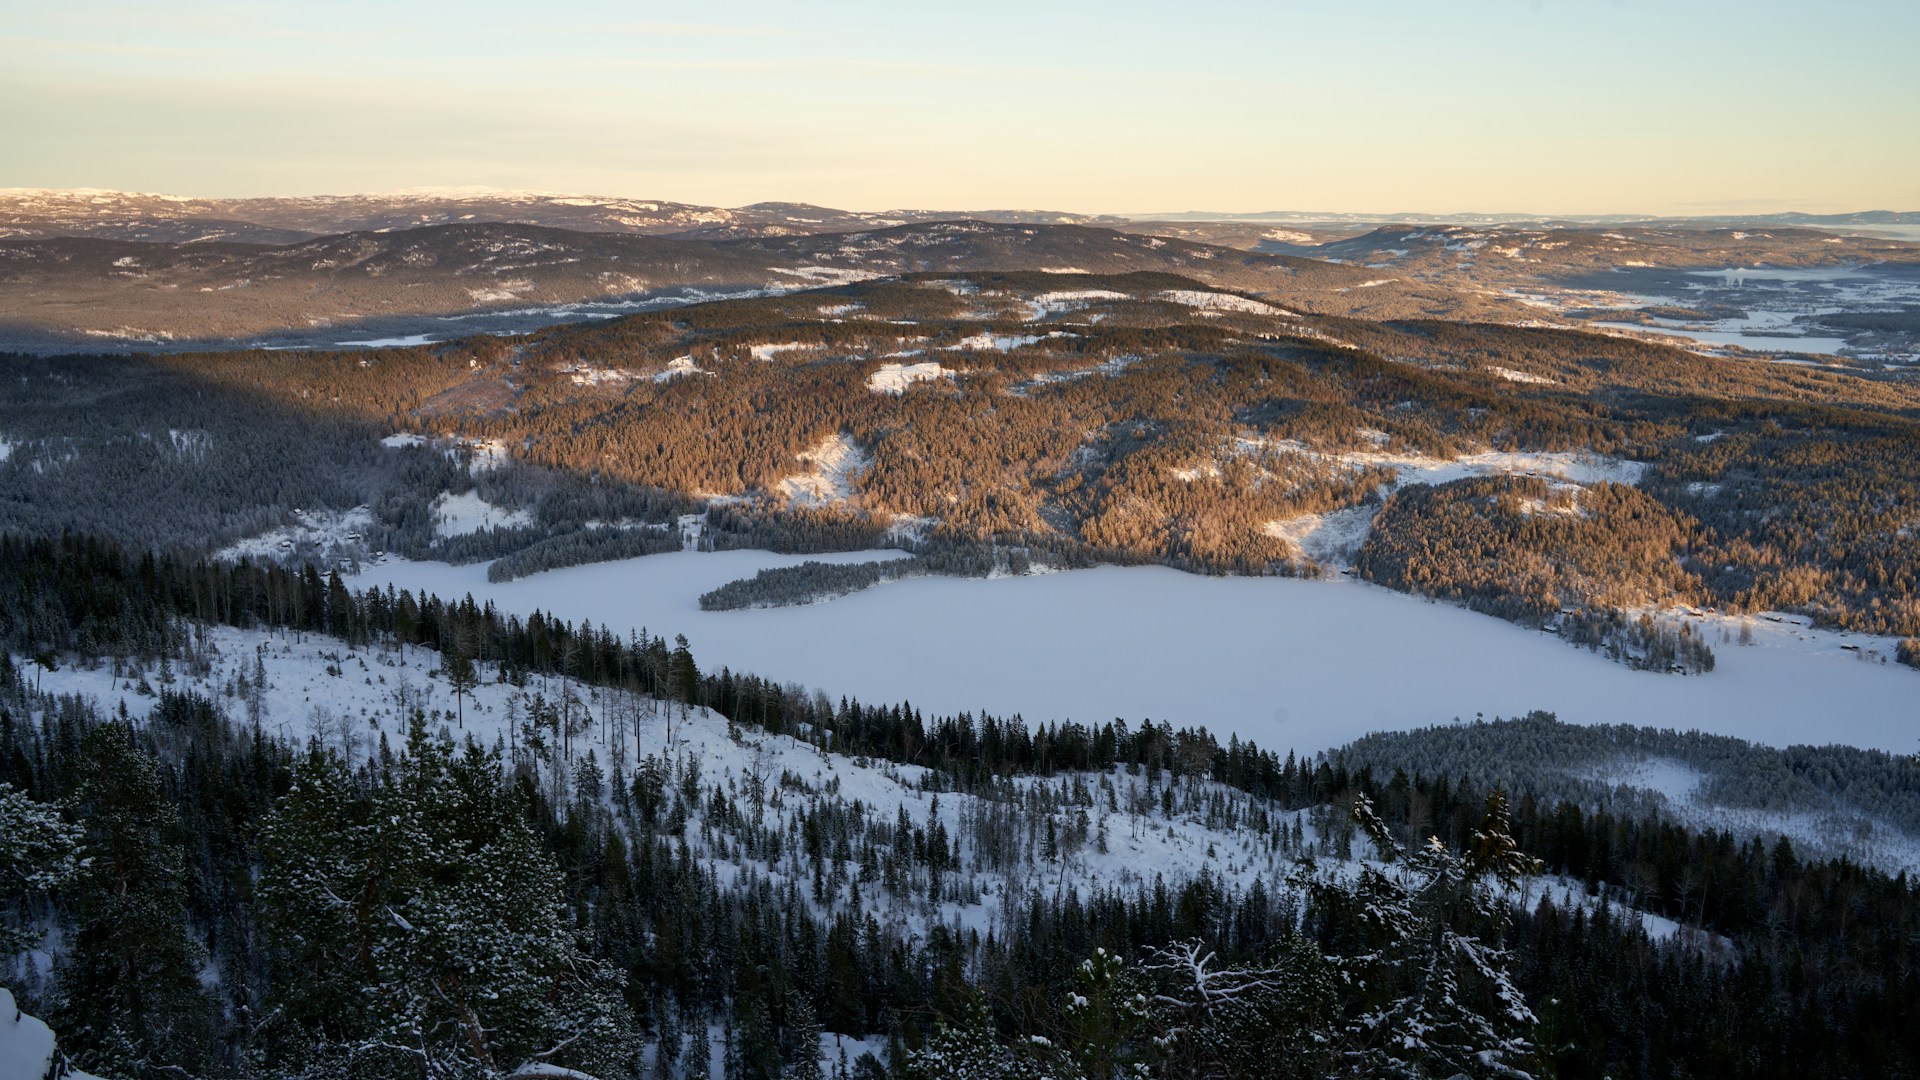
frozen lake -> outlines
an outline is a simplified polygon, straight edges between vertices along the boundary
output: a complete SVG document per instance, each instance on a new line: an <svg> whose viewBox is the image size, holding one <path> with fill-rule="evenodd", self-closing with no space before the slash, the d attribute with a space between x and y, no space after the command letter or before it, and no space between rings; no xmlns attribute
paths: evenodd
<svg viewBox="0 0 1920 1080"><path fill-rule="evenodd" d="M1920 672L1861 660L1842 643L1892 653L1889 640L1820 633L1786 624L1756 621L1754 646L1715 643L1718 670L1702 677L1636 672L1545 635L1478 614L1354 582L1202 577L1156 567L1109 567L1019 579L907 579L823 604L779 609L702 613L696 597L721 583L805 558L739 551L674 553L550 572L504 584L487 583L483 567L389 561L360 573L356 587L391 584L455 599L470 593L520 615L536 609L625 631L638 625L665 637L686 633L704 671L723 666L880 703L909 701L926 712L982 710L1036 720L1166 720L1254 738L1264 747L1311 751L1338 745L1368 731L1546 709L1574 722L1618 722L1706 730L1773 744L1834 742L1912 752L1920 735ZM815 557L859 562L891 552Z"/></svg>
<svg viewBox="0 0 1920 1080"><path fill-rule="evenodd" d="M1741 330L1700 330L1662 323L1654 325L1616 321L1595 321L1593 326L1644 334L1683 337L1709 344L1736 346L1756 352L1792 352L1826 354L1837 354L1846 343L1845 338L1752 333ZM1742 320L1724 320L1730 324Z"/></svg>

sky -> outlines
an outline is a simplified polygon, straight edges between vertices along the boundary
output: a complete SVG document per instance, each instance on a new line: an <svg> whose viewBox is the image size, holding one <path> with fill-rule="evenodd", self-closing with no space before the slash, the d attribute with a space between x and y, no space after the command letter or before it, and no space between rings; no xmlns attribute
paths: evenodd
<svg viewBox="0 0 1920 1080"><path fill-rule="evenodd" d="M1907 0L1407 0L1100 2L625 2L140 2L0 0L0 187L96 187L221 197L342 193L467 186L654 198L718 206L787 199L862 210L1028 208L1117 213L1257 210L1692 214L1920 208L1920 5Z"/></svg>

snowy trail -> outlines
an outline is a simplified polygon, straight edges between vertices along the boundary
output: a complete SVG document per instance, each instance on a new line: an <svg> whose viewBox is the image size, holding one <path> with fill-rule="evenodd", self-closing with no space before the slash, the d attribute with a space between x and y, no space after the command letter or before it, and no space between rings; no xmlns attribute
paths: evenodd
<svg viewBox="0 0 1920 1080"><path fill-rule="evenodd" d="M1339 746L1367 732L1546 709L1577 723L1617 722L1708 731L1774 745L1839 743L1898 752L1914 751L1920 730L1920 675L1893 664L1868 663L1844 644L1891 653L1891 641L1755 621L1755 645L1724 644L1710 631L1719 667L1704 677L1636 672L1543 634L1479 614L1354 582L1202 577L1156 567L1114 567L999 580L921 578L897 582L820 605L735 612L698 611L699 594L764 567L796 564L810 557L739 551L676 553L550 572L504 584L487 583L484 567L389 561L364 570L353 585L424 589L450 599L472 594L517 614L543 608L564 618L687 636L703 668L729 667L875 702L910 701L922 710L1019 713L1029 720L1165 720L1253 738L1266 747L1312 751ZM859 562L877 553L845 553L813 559Z"/></svg>

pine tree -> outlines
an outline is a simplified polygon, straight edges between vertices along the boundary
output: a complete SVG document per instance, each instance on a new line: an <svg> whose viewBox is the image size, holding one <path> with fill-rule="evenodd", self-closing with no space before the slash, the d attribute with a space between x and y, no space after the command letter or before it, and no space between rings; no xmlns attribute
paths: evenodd
<svg viewBox="0 0 1920 1080"><path fill-rule="evenodd" d="M213 1004L198 979L206 955L187 932L184 868L178 841L179 818L165 791L158 765L136 743L132 732L120 723L101 723L82 739L83 782L75 806L85 829L85 867L73 884L76 924L71 953L56 970L55 1027L63 1033L77 1063L93 1071L142 1077L204 1072L213 1064L215 1020Z"/></svg>
<svg viewBox="0 0 1920 1080"><path fill-rule="evenodd" d="M1302 875L1299 879L1325 914L1351 934L1352 952L1334 958L1345 979L1364 990L1360 1010L1349 1025L1352 1060L1369 1075L1398 1077L1522 1075L1534 1052L1528 1037L1538 1021L1514 981L1503 937L1513 921L1509 888L1539 868L1538 862L1520 852L1512 836L1504 794L1490 795L1467 854L1451 852L1437 837L1412 850L1402 850L1365 795L1356 798L1351 818L1373 843L1382 867L1363 864L1357 875Z"/></svg>
<svg viewBox="0 0 1920 1080"><path fill-rule="evenodd" d="M313 1059L336 1061L335 1068L375 1068L492 1077L567 1067L623 1075L633 1070L636 1036L614 972L584 955L568 929L559 869L524 823L510 790L501 789L498 757L469 743L458 757L449 743L432 739L417 714L395 771L368 792L343 795L343 765L315 750L266 829L262 905L271 940L286 962L305 972L326 974L278 984L290 1017L302 1023Z"/></svg>
<svg viewBox="0 0 1920 1080"><path fill-rule="evenodd" d="M458 726L464 729L464 697L471 693L479 684L479 679L472 659L461 649L454 647L442 653L442 667L450 689L456 699Z"/></svg>
<svg viewBox="0 0 1920 1080"><path fill-rule="evenodd" d="M0 900L9 914L20 907L27 897L67 885L83 870L79 847L85 830L63 820L57 806L37 802L5 782L0 780ZM29 947L37 935L0 923L0 956L7 956Z"/></svg>

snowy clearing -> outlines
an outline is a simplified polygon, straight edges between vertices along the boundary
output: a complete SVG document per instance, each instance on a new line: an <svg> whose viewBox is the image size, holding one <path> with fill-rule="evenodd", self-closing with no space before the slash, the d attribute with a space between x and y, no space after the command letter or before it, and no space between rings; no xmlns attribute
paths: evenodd
<svg viewBox="0 0 1920 1080"><path fill-rule="evenodd" d="M247 559L257 563L272 562L291 557L314 557L329 564L360 555L364 550L363 538L374 521L370 509L362 506L341 512L319 509L294 511L292 523L236 542L214 553L214 559L229 561Z"/></svg>
<svg viewBox="0 0 1920 1080"><path fill-rule="evenodd" d="M653 382L664 383L680 377L698 374L707 374L706 370L698 367L691 356L682 356L669 361L665 368L653 376Z"/></svg>
<svg viewBox="0 0 1920 1080"><path fill-rule="evenodd" d="M432 506L435 535L443 538L470 534L491 528L513 528L531 524L531 515L525 510L508 511L489 504L474 491L458 495L444 493L435 500Z"/></svg>
<svg viewBox="0 0 1920 1080"><path fill-rule="evenodd" d="M1062 314L1082 309L1093 303L1112 300L1131 300L1129 294L1103 289L1056 291L1036 295L1031 301L1034 309L1032 317L1036 320L1055 314Z"/></svg>
<svg viewBox="0 0 1920 1080"><path fill-rule="evenodd" d="M1528 453L1493 451L1448 460L1415 455L1374 452L1321 453L1291 440L1272 441L1243 439L1236 448L1245 451L1263 448L1290 451L1351 468L1378 467L1394 469L1397 480L1385 490L1413 484L1434 485L1480 476L1530 476L1550 478L1570 485L1587 485L1607 481L1636 486L1649 467L1644 463L1573 452ZM1339 569L1350 565L1367 538L1377 507L1369 505L1326 514L1314 514L1268 521L1261 528L1267 535L1287 541L1310 560ZM1192 481L1205 470L1174 470L1180 479ZM1385 440L1384 432L1361 432L1377 444ZM1578 513L1571 506L1554 512ZM1542 503L1535 510L1550 510Z"/></svg>
<svg viewBox="0 0 1920 1080"><path fill-rule="evenodd" d="M774 344L762 344L751 346L748 351L753 359L761 361L771 361L782 353L810 347L803 343L795 342Z"/></svg>
<svg viewBox="0 0 1920 1080"><path fill-rule="evenodd" d="M1499 378L1516 383L1550 385L1555 383L1554 379L1507 367L1494 366L1487 369Z"/></svg>
<svg viewBox="0 0 1920 1080"><path fill-rule="evenodd" d="M1368 536L1378 507L1367 505L1324 514L1313 514L1267 521L1261 529L1265 534L1288 542L1306 558L1314 562L1339 567L1349 566Z"/></svg>
<svg viewBox="0 0 1920 1080"><path fill-rule="evenodd" d="M868 388L876 393L902 394L915 382L950 378L956 373L937 362L920 362L911 364L885 363L867 379Z"/></svg>
<svg viewBox="0 0 1920 1080"><path fill-rule="evenodd" d="M992 334L983 332L962 339L956 343L956 348L971 351L989 351L1008 352L1052 337L1071 336L1058 331L1044 335L1022 334Z"/></svg>
<svg viewBox="0 0 1920 1080"><path fill-rule="evenodd" d="M1210 292L1191 290L1168 290L1158 294L1158 299L1205 311L1226 311L1243 313L1298 318L1297 313L1265 303L1226 293Z"/></svg>
<svg viewBox="0 0 1920 1080"><path fill-rule="evenodd" d="M880 278L886 275L870 271L830 266L813 265L790 268L767 268L773 273L799 278L806 282L806 288L845 285ZM791 283L777 283L774 288L791 288Z"/></svg>
<svg viewBox="0 0 1920 1080"><path fill-rule="evenodd" d="M849 435L842 433L827 437L813 447L796 456L801 463L810 466L809 471L784 478L778 483L777 490L796 506L819 506L843 501L852 496L854 481L871 466L871 458Z"/></svg>

